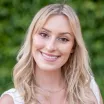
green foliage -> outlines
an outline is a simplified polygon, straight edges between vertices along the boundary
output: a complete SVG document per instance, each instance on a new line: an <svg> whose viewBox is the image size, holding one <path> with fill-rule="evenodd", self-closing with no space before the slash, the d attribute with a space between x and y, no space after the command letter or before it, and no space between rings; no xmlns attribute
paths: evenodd
<svg viewBox="0 0 104 104"><path fill-rule="evenodd" d="M1 93L10 88L13 87L12 78L12 70L16 62L15 58L20 47L20 45L24 39L24 36L33 17L38 10L42 7L50 3L57 3L60 1L58 0L13 0L0 0L0 93ZM100 88L102 96L103 96L104 99L104 74L103 76L104 70L104 63L103 65L104 59L103 49L104 45L104 22L103 24L104 18L104 0L84 0L86 1L80 0L70 0L66 2L74 8L78 15L81 23L83 36L91 58L92 68L95 75L96 80Z"/></svg>

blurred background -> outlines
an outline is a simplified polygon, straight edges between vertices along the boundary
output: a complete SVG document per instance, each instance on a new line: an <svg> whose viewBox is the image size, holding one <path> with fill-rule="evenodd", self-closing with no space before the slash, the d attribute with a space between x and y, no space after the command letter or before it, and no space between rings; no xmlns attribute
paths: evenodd
<svg viewBox="0 0 104 104"><path fill-rule="evenodd" d="M12 87L13 87L12 74L13 68L16 63L16 57L22 42L23 42L24 38L25 35L29 25L30 25L32 19L38 10L42 7L48 4L53 3L59 3L64 0L61 0L16 0L0 0L0 94ZM104 100L104 51L103 53L104 49L104 0L67 0L67 4L69 4L75 10L79 17L81 24L83 36L91 59L91 65L95 78L95 79L98 84L100 88L101 93Z"/></svg>

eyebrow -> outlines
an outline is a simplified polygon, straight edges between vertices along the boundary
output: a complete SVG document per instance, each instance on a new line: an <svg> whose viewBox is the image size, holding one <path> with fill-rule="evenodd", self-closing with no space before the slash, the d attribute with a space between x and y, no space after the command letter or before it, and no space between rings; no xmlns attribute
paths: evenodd
<svg viewBox="0 0 104 104"><path fill-rule="evenodd" d="M58 34L62 35L65 34L63 35L68 34L72 36L72 33L67 32L63 32ZM41 28L44 30L50 33L51 33L53 32L45 28Z"/></svg>
<svg viewBox="0 0 104 104"><path fill-rule="evenodd" d="M51 33L51 31L45 28L43 28L41 29Z"/></svg>

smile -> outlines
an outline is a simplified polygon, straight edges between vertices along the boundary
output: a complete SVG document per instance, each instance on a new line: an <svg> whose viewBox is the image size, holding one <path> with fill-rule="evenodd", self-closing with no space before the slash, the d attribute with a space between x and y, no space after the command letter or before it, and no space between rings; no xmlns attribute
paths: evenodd
<svg viewBox="0 0 104 104"><path fill-rule="evenodd" d="M43 57L46 61L51 61L52 62L57 60L60 56L52 55L41 52L41 53Z"/></svg>

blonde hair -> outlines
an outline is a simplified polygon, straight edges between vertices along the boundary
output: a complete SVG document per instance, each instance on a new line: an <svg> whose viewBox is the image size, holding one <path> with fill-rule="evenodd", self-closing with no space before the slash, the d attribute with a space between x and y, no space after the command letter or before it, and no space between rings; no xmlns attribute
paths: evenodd
<svg viewBox="0 0 104 104"><path fill-rule="evenodd" d="M82 36L81 29L80 25L79 20L76 14L71 7L65 4L64 5L58 4L51 4L41 9L36 15L33 19L28 30L26 38L24 43L17 57L18 62L17 63L14 68L13 75L15 88L17 89L23 98L25 103L26 104L32 104L34 101L34 104L36 104L40 101L37 98L38 93L42 93L38 91L35 85L34 67L35 62L31 54L32 46L32 38L33 30L35 34L44 24L49 17L50 16L55 14L56 15L64 15L68 18L75 40L74 52L73 52L68 60L62 68L62 73L65 79L67 86L67 98L68 104L75 104L76 102L80 102L80 104L92 104L94 101L89 97L94 96L89 93L90 92L90 88L89 87L92 74L89 63L89 60L88 53L85 46Z"/></svg>

